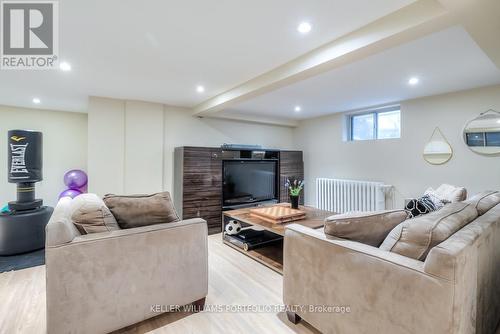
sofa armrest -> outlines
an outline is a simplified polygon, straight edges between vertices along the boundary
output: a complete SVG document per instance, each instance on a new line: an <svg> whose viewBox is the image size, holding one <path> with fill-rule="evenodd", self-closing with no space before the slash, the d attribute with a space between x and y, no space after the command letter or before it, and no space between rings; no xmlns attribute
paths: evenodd
<svg viewBox="0 0 500 334"><path fill-rule="evenodd" d="M193 225L197 224L206 225L206 221L202 219L198 218L194 218L171 223L157 224L133 228L116 230L110 231L108 232L94 233L77 236L72 240L72 244L79 243L92 242L97 240L118 238L123 237L145 234L146 233L154 233L158 231L177 228L185 226Z"/></svg>
<svg viewBox="0 0 500 334"><path fill-rule="evenodd" d="M432 276L424 271L424 263L419 261L356 242L337 238L327 237L322 230L315 230L299 225L290 225L285 232L284 257L284 302L288 305L300 305L296 313L323 332L342 333L346 332L369 333L377 332L396 333L413 333L418 328L421 332L452 333L453 292L453 282L439 277ZM350 312L344 314L318 311L314 306L348 307Z"/></svg>
<svg viewBox="0 0 500 334"><path fill-rule="evenodd" d="M158 314L158 309L153 309L152 305L161 305L163 310L172 305L184 305L205 297L208 291L208 265L207 224L202 218L167 224L161 224L125 230L79 236L69 243L46 248L47 328L49 333L106 333L139 322Z"/></svg>

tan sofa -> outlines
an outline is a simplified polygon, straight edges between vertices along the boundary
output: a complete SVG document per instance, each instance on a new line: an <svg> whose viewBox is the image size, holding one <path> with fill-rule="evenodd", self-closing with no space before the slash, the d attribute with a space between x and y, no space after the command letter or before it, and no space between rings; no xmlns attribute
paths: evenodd
<svg viewBox="0 0 500 334"><path fill-rule="evenodd" d="M81 235L72 223L68 209L71 199L65 197L58 204L46 228L46 274L47 330L48 334L69 333L107 333L133 324L157 315L175 305L181 306L196 302L198 306L203 302L208 290L207 235L207 223L201 219L187 220L173 223L91 234Z"/></svg>
<svg viewBox="0 0 500 334"><path fill-rule="evenodd" d="M288 314L289 320L296 322L302 318L324 333L383 333L392 334L415 333L450 334L473 333L493 333L500 318L500 203L455 233L445 241L432 248L425 260L420 261L357 242L326 236L322 229L316 230L293 224L285 231L284 257L284 303L290 306ZM320 306L330 306L329 310Z"/></svg>

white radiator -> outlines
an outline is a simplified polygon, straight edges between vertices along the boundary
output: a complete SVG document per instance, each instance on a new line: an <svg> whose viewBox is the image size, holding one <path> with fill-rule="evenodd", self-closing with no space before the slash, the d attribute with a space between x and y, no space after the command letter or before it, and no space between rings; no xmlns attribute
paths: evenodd
<svg viewBox="0 0 500 334"><path fill-rule="evenodd" d="M319 209L331 211L338 213L343 213L353 211L372 211L383 210L387 208L386 201L386 196L389 195L392 197L392 191L393 187L380 182L375 182L335 179L318 178L316 181L316 205Z"/></svg>

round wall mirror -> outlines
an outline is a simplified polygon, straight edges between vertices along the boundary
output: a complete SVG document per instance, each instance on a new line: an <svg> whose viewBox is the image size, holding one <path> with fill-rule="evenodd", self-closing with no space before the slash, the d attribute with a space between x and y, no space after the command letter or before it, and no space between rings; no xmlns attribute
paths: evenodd
<svg viewBox="0 0 500 334"><path fill-rule="evenodd" d="M482 113L477 117L467 123L464 129L464 140L467 146L474 152L485 155L500 155L500 112L493 110L489 110Z"/></svg>
<svg viewBox="0 0 500 334"><path fill-rule="evenodd" d="M442 133L439 128L436 128L433 133L428 143L425 145L423 155L424 159L429 163L435 165L439 165L443 164L447 162L451 159L453 155L453 151L451 146L446 139Z"/></svg>

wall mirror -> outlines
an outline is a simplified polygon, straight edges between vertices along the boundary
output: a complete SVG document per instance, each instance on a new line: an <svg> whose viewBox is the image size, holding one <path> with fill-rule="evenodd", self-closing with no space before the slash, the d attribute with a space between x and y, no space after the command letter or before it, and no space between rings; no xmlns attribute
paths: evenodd
<svg viewBox="0 0 500 334"><path fill-rule="evenodd" d="M429 142L425 145L423 155L424 159L429 163L435 165L440 165L445 163L449 161L452 157L453 151L451 146L441 131L437 126L431 136Z"/></svg>
<svg viewBox="0 0 500 334"><path fill-rule="evenodd" d="M464 140L467 146L474 152L485 155L500 155L500 112L491 109L482 113L477 117L467 123L463 132Z"/></svg>

